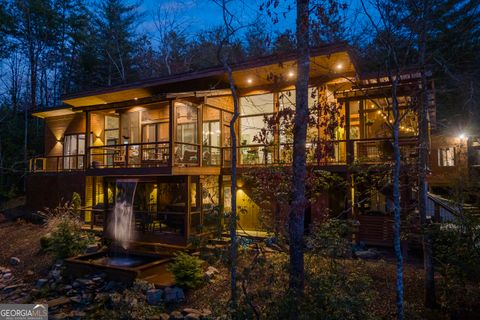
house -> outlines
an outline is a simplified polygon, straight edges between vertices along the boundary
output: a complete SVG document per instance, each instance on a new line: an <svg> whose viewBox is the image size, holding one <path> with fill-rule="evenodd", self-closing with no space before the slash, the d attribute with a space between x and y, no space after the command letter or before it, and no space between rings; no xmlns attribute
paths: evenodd
<svg viewBox="0 0 480 320"><path fill-rule="evenodd" d="M230 196L231 153L230 128L234 105L227 76L222 66L204 70L158 78L63 96L63 107L45 109L33 115L45 120L45 155L31 160L27 184L27 205L34 210L54 206L62 199L70 199L73 192L80 193L83 202L85 224L108 232L106 226L116 202L127 192L132 192L137 240L142 242L186 245L191 237L206 235L215 227L214 207L220 206L221 210L228 211ZM379 192L366 201L356 200L353 164L372 166L391 161L390 125L393 118L388 77L377 75L360 76L353 56L346 45L328 45L311 50L310 96L339 106L338 115L342 120L329 139L331 149L321 157L315 156L316 147L325 130L319 125L309 127L307 147L308 165L334 172L352 181L342 194L325 195L321 200L322 205L351 208L349 215L355 215L361 222L360 238L371 243L385 244L391 241L391 218L388 213L389 195ZM267 146L254 137L266 126L264 119L294 104L295 55L284 54L258 58L231 66L239 95L240 116L234 127L237 137L239 174L251 167L287 165L291 162L291 138L276 128ZM419 89L419 73L406 72L401 75L398 87L401 121L400 143L405 160L415 161L418 123L415 106ZM252 200L247 186L238 192L238 205L243 208L239 223L243 230L263 230L258 218L259 206ZM406 207L415 196L410 190L404 190L403 202ZM322 207L311 209L309 220L318 220ZM125 184L134 181L136 188L129 191ZM432 94L430 109L431 117L435 111Z"/></svg>

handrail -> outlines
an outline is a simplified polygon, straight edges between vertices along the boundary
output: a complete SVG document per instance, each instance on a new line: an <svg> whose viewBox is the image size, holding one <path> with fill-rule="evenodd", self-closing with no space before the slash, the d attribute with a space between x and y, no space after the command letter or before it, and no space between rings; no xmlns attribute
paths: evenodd
<svg viewBox="0 0 480 320"><path fill-rule="evenodd" d="M29 172L33 173L42 172L42 173L53 172L83 171L85 168L86 155L82 154L77 155L70 155L50 156L36 157L29 159Z"/></svg>
<svg viewBox="0 0 480 320"><path fill-rule="evenodd" d="M111 168L143 168L173 166L229 166L231 159L231 147L211 146L184 142L158 141L129 144L122 144L95 146L88 147L88 155L63 155L57 156L35 157L29 160L29 171L33 173L42 172L80 171L90 168L96 169ZM390 159L388 146L380 143L391 142L393 138L368 138L362 139L319 141L307 141L307 160L308 164L329 165L343 165L357 161L361 163L376 163ZM284 143L264 144L252 144L236 146L239 153L239 166L252 166L291 163L293 141ZM416 142L417 136L400 137L400 147L407 147ZM319 158L317 153L323 154Z"/></svg>

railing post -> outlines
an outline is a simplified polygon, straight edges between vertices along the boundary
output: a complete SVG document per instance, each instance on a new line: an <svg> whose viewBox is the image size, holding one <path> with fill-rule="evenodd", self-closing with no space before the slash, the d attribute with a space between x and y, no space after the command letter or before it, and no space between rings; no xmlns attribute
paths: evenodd
<svg viewBox="0 0 480 320"><path fill-rule="evenodd" d="M129 144L125 144L125 150L124 163L125 167L127 167L128 169L129 157Z"/></svg>

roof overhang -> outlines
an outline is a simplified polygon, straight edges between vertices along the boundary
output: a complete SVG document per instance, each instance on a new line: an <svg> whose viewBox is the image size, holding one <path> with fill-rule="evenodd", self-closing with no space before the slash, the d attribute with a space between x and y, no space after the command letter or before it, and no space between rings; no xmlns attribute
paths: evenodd
<svg viewBox="0 0 480 320"><path fill-rule="evenodd" d="M117 86L68 95L63 98L63 102L71 106L75 109L81 109L112 105L126 101L139 101L155 96L173 97L178 96L183 96L193 93L209 91L211 95L222 95L229 86L228 77L223 66L219 66L199 71L180 74L171 76L155 78ZM240 89L271 86L279 82L286 84L294 84L297 70L296 55L292 54L278 54L246 61L231 66L236 87ZM333 77L345 77L354 75L356 70L349 48L345 45L332 45L311 49L310 70L310 78Z"/></svg>
<svg viewBox="0 0 480 320"><path fill-rule="evenodd" d="M63 107L59 108L55 108L39 111L32 113L32 116L37 117L43 119L49 117L62 116L75 114L76 112L71 109L73 108L69 107Z"/></svg>

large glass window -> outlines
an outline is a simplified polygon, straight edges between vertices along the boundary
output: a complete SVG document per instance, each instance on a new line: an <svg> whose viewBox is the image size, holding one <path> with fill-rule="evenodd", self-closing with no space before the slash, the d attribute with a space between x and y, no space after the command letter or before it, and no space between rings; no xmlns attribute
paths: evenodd
<svg viewBox="0 0 480 320"><path fill-rule="evenodd" d="M241 116L240 123L240 145L248 145L257 144L259 143L254 141L256 136L258 136L262 129L266 129L265 117L273 114L274 106L273 94L262 94L264 95L259 95L244 97L240 98L240 112Z"/></svg>
<svg viewBox="0 0 480 320"><path fill-rule="evenodd" d="M175 158L177 163L198 164L199 162L198 120L198 110L196 105L186 102L175 102L176 112L176 135Z"/></svg>
<svg viewBox="0 0 480 320"><path fill-rule="evenodd" d="M64 146L63 151L64 157L64 161L63 165L65 170L72 170L81 169L84 167L84 163L85 147L85 134L72 134L70 135L65 135L64 140Z"/></svg>
<svg viewBox="0 0 480 320"><path fill-rule="evenodd" d="M392 136L392 131L391 126L394 121L394 118L392 108L392 102L390 98L381 98L377 99L371 99L360 102L360 111L359 109L361 126L360 130L362 139L369 138L387 138ZM404 97L398 97L399 104L400 127L400 136L412 136L417 134L417 117L414 111L411 107L411 99Z"/></svg>
<svg viewBox="0 0 480 320"><path fill-rule="evenodd" d="M263 94L261 95L256 95L244 97L240 97L240 116L250 115L263 114L273 113L274 107L273 94Z"/></svg>

